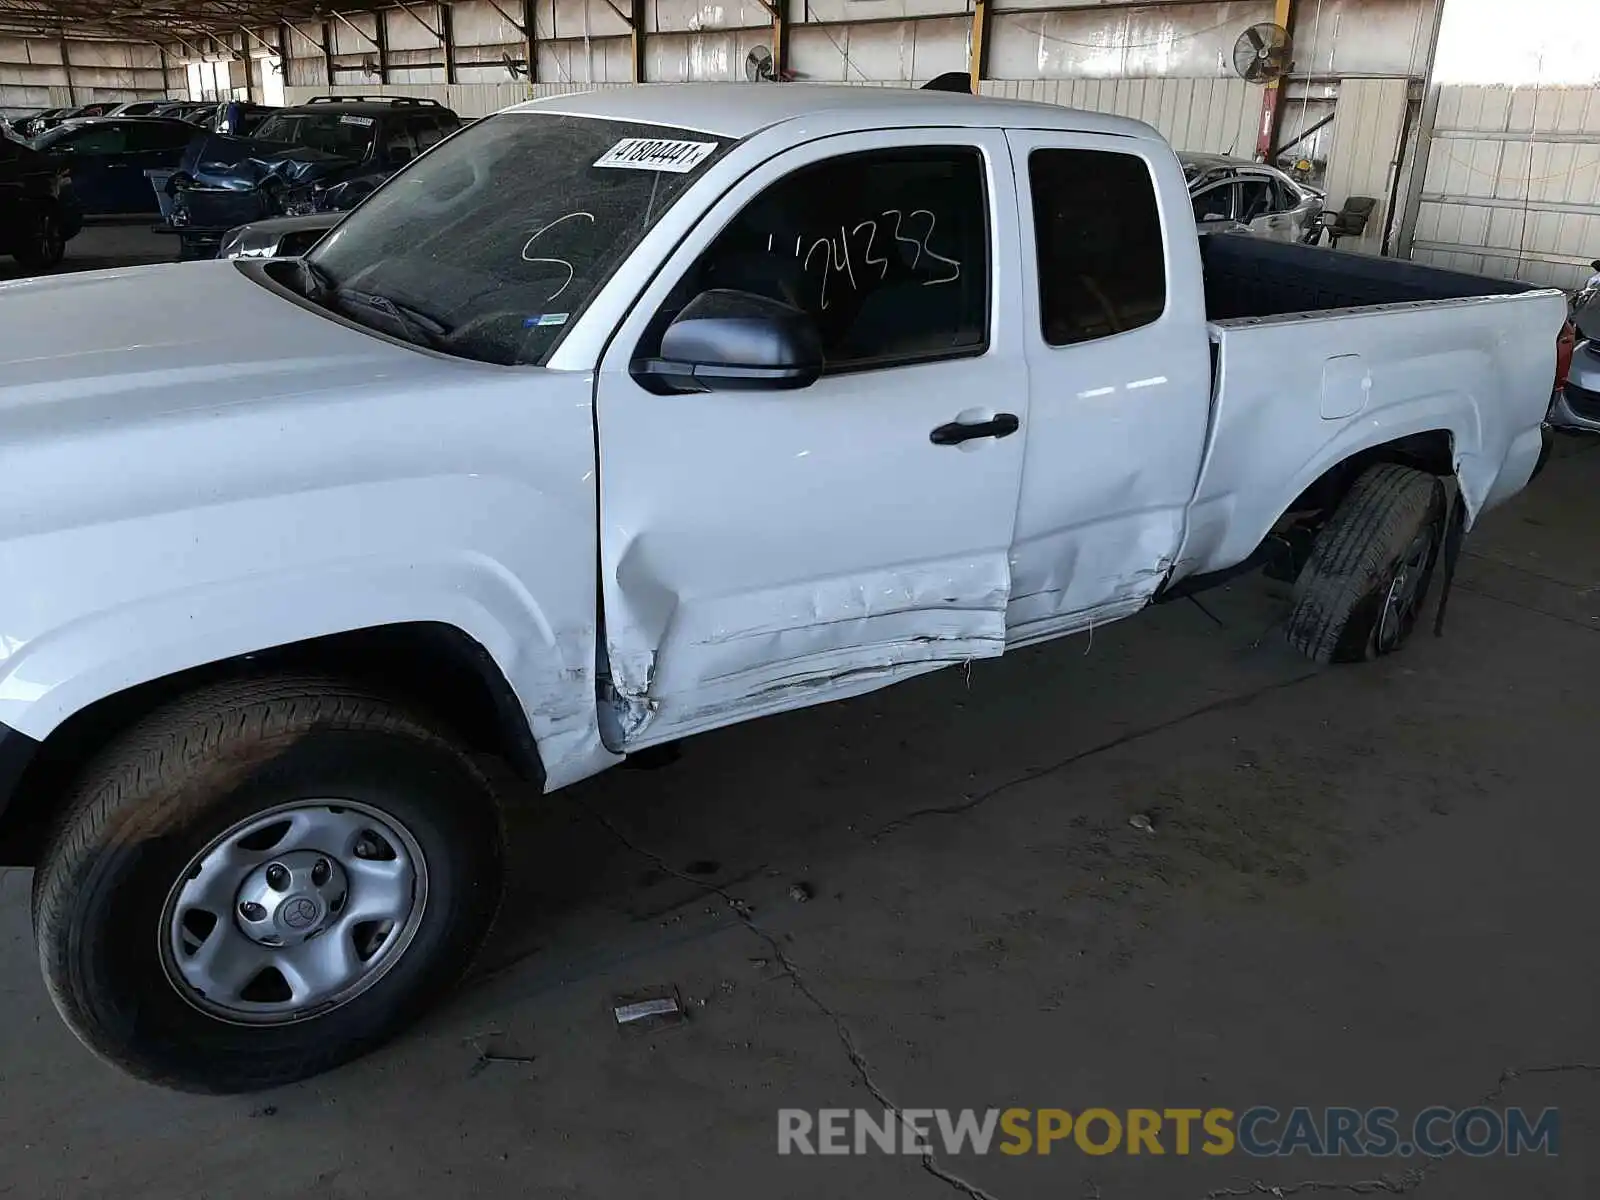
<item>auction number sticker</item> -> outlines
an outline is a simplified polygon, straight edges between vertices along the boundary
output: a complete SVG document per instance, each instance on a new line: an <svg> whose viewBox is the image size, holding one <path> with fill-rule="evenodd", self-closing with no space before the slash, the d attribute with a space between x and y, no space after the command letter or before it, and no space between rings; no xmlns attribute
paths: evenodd
<svg viewBox="0 0 1600 1200"><path fill-rule="evenodd" d="M374 124L374 118L362 116L350 115L344 115L339 118L340 123L350 125L366 127L370 126Z"/></svg>
<svg viewBox="0 0 1600 1200"><path fill-rule="evenodd" d="M717 142L640 138L625 138L604 153L593 165L602 168L649 170L676 173L690 172L716 150Z"/></svg>

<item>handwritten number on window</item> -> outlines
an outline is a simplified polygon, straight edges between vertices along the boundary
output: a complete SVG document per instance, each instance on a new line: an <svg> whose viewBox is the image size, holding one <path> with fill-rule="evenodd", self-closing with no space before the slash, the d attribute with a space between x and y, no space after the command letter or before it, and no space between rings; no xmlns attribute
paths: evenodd
<svg viewBox="0 0 1600 1200"><path fill-rule="evenodd" d="M911 221L921 216L926 216L928 220L928 229L919 242L920 251L931 259L945 264L951 268L951 273L944 277L926 280L922 286L933 286L956 281L960 277L961 263L957 260L939 254L931 249L928 244L932 238L936 225L936 217L931 211L923 209L915 210L908 216Z"/></svg>
<svg viewBox="0 0 1600 1200"><path fill-rule="evenodd" d="M878 220L869 218L848 229L841 225L837 233L815 238L807 246L804 235L796 235L794 256L800 259L802 272L810 273L814 262L820 264L819 311L829 308L830 287L837 276L843 275L851 290L860 291L864 282L868 284L886 279L889 271L889 259L880 252L875 257L880 231ZM930 247L937 228L937 217L931 210L919 209L908 212L892 209L879 214L892 223L890 239L912 249L909 269L915 270L925 258L949 269L936 277L923 280L921 286L936 286L955 282L961 277L962 261L939 253ZM853 254L858 254L863 267L878 267L878 280L858 280ZM924 219L927 227L919 235L913 236ZM768 237L768 250L772 250L773 237Z"/></svg>

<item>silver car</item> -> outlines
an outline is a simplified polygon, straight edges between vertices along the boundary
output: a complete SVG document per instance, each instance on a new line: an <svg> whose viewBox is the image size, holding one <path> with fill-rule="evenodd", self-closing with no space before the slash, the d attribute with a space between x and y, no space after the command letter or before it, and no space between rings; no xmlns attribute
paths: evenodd
<svg viewBox="0 0 1600 1200"><path fill-rule="evenodd" d="M1253 235L1288 242L1315 242L1321 234L1319 219L1324 203L1324 193L1298 182L1276 168L1248 160L1213 154L1180 153L1198 225L1214 227L1221 225L1241 227Z"/></svg>
<svg viewBox="0 0 1600 1200"><path fill-rule="evenodd" d="M217 258L297 257L305 253L345 216L345 212L324 212L305 215L267 218L234 228L223 236L217 251Z"/></svg>
<svg viewBox="0 0 1600 1200"><path fill-rule="evenodd" d="M1548 420L1554 427L1600 433L1600 297L1591 295L1590 299L1573 317L1579 340L1575 348L1564 386L1556 392Z"/></svg>

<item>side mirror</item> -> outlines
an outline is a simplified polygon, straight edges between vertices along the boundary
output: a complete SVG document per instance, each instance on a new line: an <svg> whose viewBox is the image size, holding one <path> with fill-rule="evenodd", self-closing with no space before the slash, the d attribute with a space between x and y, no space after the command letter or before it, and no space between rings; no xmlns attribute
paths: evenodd
<svg viewBox="0 0 1600 1200"><path fill-rule="evenodd" d="M820 377L825 361L819 334L808 315L786 303L760 295L728 289L714 289L701 293L682 309L663 334L660 357L634 360L630 373L647 389L661 393L730 390L793 390L808 387Z"/></svg>

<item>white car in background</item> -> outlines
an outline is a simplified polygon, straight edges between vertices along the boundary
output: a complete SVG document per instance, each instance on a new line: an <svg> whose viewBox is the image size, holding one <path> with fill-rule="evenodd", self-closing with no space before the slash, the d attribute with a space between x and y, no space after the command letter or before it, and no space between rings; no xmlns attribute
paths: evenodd
<svg viewBox="0 0 1600 1200"><path fill-rule="evenodd" d="M1254 161L1221 155L1184 152L1179 154L1190 193L1197 224L1216 226L1219 222L1241 227L1253 235L1287 242L1314 241L1321 236L1319 221L1325 198L1323 192L1298 182L1280 170Z"/></svg>

